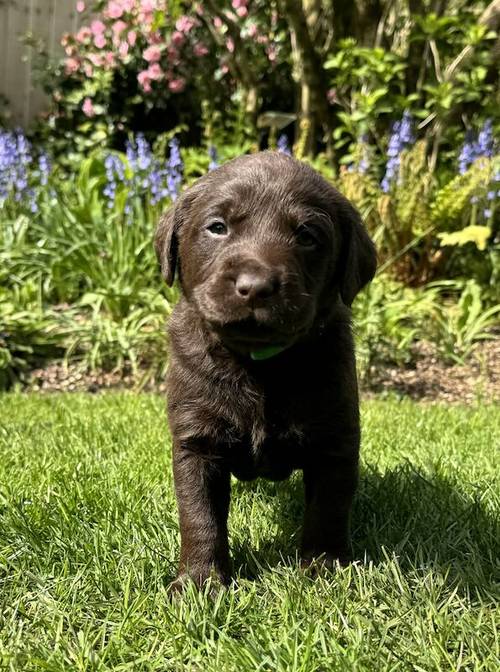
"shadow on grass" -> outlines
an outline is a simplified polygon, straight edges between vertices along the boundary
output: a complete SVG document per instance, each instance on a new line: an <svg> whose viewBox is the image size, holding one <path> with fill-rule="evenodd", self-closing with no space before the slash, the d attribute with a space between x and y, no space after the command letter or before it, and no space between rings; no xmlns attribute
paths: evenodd
<svg viewBox="0 0 500 672"><path fill-rule="evenodd" d="M395 554L402 570L407 572L421 569L439 571L451 585L456 583L482 591L495 590L495 565L500 554L500 524L494 513L488 510L482 489L468 487L468 492L464 492L457 483L438 474L430 476L408 464L404 464L383 473L366 468L362 471L352 517L353 554L355 559L372 561L376 565ZM277 538L265 540L257 552L245 543L233 549L235 569L249 579L261 574L262 567L275 566L283 562L295 562L300 540L300 532L303 509L303 489L299 473L288 481L278 484L263 482L242 485L246 488L257 487L276 500L276 520L279 530Z"/></svg>

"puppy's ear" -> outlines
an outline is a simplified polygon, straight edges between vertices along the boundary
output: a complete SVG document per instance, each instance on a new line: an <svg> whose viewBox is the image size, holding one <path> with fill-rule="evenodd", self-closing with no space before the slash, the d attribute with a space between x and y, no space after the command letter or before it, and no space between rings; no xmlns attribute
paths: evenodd
<svg viewBox="0 0 500 672"><path fill-rule="evenodd" d="M154 244L157 257L160 263L162 275L169 286L173 284L177 262L178 248L176 216L178 205L172 205L170 209L162 215L156 230Z"/></svg>
<svg viewBox="0 0 500 672"><path fill-rule="evenodd" d="M377 264L377 258L375 246L365 230L358 212L347 200L343 198L339 210L343 242L338 260L339 268L339 283L340 295L344 304L349 307L358 293L374 276Z"/></svg>

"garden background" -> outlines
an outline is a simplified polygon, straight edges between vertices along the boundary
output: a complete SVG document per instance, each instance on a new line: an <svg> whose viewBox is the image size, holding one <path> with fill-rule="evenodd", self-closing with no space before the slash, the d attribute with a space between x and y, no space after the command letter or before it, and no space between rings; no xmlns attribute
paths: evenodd
<svg viewBox="0 0 500 672"><path fill-rule="evenodd" d="M185 670L498 670L499 651L495 606L498 602L498 468L500 373L500 176L499 131L500 0L207 0L198 3L160 0L77 1L72 6L74 29L57 38L58 50L36 33L36 20L22 37L39 115L0 98L0 390L0 453L0 663L10 670ZM266 148L290 153L315 167L357 206L378 249L379 267L375 280L357 298L353 307L359 376L364 392L363 416L363 459L360 489L353 518L354 566L314 582L299 572L294 554L300 527L300 483L238 485L230 531L239 584L216 598L191 591L180 604L169 604L164 587L174 576L178 534L161 398L138 391L161 391L169 351L164 326L179 293L162 283L151 242L158 217L188 184L232 157ZM27 66L10 60L2 64L12 88ZM41 395L54 390L99 392L105 388L131 388L133 393ZM0 17L17 4L0 1Z"/></svg>
<svg viewBox="0 0 500 672"><path fill-rule="evenodd" d="M84 374L100 371L97 383L146 385L162 377L167 356L163 326L177 294L161 284L150 240L159 214L185 185L232 156L270 146L310 162L355 203L377 245L380 263L376 282L357 300L354 310L361 379L371 388L389 387L424 395L447 391L441 366L469 363L467 370L454 368L450 378L463 394L494 393L496 345L483 342L496 339L500 294L498 111L499 2L386 2L330 3L317 0L281 2L128 2L75 3L78 31L62 34L60 56L32 31L23 37L32 75L46 91L46 110L23 131L9 125L9 107L3 108L4 130L0 131L0 316L0 381L4 389L18 382L46 386L52 380L85 387L97 382Z"/></svg>

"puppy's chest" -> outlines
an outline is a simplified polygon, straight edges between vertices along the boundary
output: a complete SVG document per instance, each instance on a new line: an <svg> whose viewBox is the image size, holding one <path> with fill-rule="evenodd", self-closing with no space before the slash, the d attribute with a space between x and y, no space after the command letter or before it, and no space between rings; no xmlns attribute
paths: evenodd
<svg viewBox="0 0 500 672"><path fill-rule="evenodd" d="M261 476L276 480L280 480L289 476L292 470L301 467L307 442L307 429L305 421L294 405L283 399L278 400L262 394L261 396L253 395L253 410L244 416L239 416L240 422L233 429L233 437L226 445L227 457L231 471L237 477L244 480Z"/></svg>

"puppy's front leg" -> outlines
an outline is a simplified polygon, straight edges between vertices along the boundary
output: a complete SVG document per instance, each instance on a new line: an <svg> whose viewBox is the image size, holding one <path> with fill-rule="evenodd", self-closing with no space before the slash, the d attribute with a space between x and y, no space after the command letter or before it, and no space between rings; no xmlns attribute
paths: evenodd
<svg viewBox="0 0 500 672"><path fill-rule="evenodd" d="M181 539L181 553L178 577L171 587L174 591L180 589L187 578L191 578L199 587L210 577L214 577L224 584L229 583L230 571L227 524L230 495L230 474L223 464L223 460L213 455L202 440L191 440L184 443L174 443L173 459L174 479L179 512Z"/></svg>
<svg viewBox="0 0 500 672"><path fill-rule="evenodd" d="M301 553L303 565L307 566L316 558L328 565L332 566L337 560L341 564L347 564L351 558L350 545L349 522L351 505L357 484L358 474L358 461L357 456L342 457L322 456L307 465L304 469L305 500L305 511Z"/></svg>

